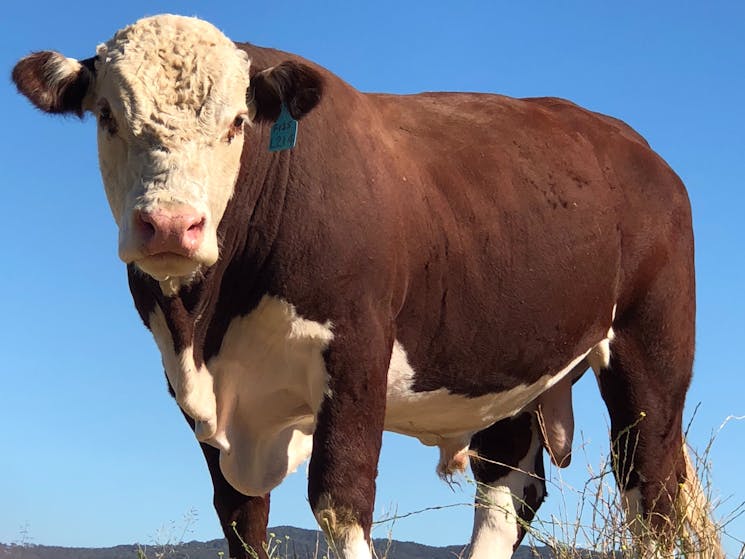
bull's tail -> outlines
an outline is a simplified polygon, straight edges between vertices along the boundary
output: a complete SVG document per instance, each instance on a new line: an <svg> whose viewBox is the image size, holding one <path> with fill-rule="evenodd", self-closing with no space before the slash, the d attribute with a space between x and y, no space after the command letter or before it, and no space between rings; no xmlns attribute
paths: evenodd
<svg viewBox="0 0 745 559"><path fill-rule="evenodd" d="M680 484L676 502L680 528L679 535L686 557L693 557L701 559L725 559L721 546L719 529L712 519L712 509L711 504L698 477L696 469L692 462L685 442L683 443L683 451L685 462L685 481Z"/></svg>

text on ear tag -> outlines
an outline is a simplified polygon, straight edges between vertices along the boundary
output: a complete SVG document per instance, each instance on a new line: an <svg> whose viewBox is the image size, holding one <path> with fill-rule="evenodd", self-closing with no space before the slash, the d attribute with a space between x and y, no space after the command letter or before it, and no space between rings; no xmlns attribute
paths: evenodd
<svg viewBox="0 0 745 559"><path fill-rule="evenodd" d="M298 122L290 114L285 104L283 102L280 113L276 121L271 127L269 151L274 152L293 148L296 144L298 126Z"/></svg>

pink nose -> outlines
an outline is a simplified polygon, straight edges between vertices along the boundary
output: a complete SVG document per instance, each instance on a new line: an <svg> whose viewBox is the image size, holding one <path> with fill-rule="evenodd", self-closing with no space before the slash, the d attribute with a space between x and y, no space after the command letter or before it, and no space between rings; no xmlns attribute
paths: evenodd
<svg viewBox="0 0 745 559"><path fill-rule="evenodd" d="M201 244L204 236L205 216L193 208L186 206L181 206L174 210L159 209L152 211L137 211L134 216L135 230L145 254L149 256L167 253L190 257L197 251Z"/></svg>

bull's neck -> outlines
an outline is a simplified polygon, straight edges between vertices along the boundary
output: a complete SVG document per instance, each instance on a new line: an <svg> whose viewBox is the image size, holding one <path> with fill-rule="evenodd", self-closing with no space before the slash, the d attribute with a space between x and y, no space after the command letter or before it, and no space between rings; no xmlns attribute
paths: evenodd
<svg viewBox="0 0 745 559"><path fill-rule="evenodd" d="M246 142L241 160L241 169L238 176L233 197L229 203L219 229L222 250L220 260L230 266L237 263L241 265L240 272L243 280L258 281L272 251L281 222L285 201L293 179L292 170L302 155L301 148L272 153L268 151L270 124L259 124L247 131Z"/></svg>

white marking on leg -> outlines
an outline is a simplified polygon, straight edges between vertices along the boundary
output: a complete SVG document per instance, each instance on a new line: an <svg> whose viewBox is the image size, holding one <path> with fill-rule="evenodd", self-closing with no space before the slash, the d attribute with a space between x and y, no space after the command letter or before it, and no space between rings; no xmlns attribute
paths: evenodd
<svg viewBox="0 0 745 559"><path fill-rule="evenodd" d="M518 474L514 472L500 480L504 485L491 486L482 484L477 490L477 498L474 516L474 524L470 555L471 559L499 559L512 557L514 543L518 540L518 533L517 514L512 493L518 491L522 492L522 480L517 483Z"/></svg>
<svg viewBox="0 0 745 559"><path fill-rule="evenodd" d="M372 556L370 547L364 536L363 529L359 526L350 526L335 537L333 548L336 552L336 556L340 559L370 559Z"/></svg>
<svg viewBox="0 0 745 559"><path fill-rule="evenodd" d="M334 555L340 559L372 559L371 551L369 543L365 538L362 528L355 519L354 513L349 510L337 510L329 493L324 493L319 498L313 510L314 515L319 526L322 530Z"/></svg>
<svg viewBox="0 0 745 559"><path fill-rule="evenodd" d="M524 505L523 498L525 488L531 485L535 486L540 503L546 494L541 480L534 478L532 473L535 468L536 453L541 452L541 437L534 420L532 425L531 442L528 450L515 469L505 476L490 484L480 483L477 488L473 530L471 544L470 559L506 559L512 556L514 546L518 539L520 519L517 512Z"/></svg>
<svg viewBox="0 0 745 559"><path fill-rule="evenodd" d="M626 526L632 536L639 555L644 559L658 559L669 556L669 554L664 553L660 545L652 538L650 529L645 518L645 513L640 489L637 487L632 489L621 492L622 507L623 507L626 519Z"/></svg>
<svg viewBox="0 0 745 559"><path fill-rule="evenodd" d="M643 508L641 492L639 488L634 488L629 490L621 491L622 505L629 526L638 520L642 520L644 511Z"/></svg>

